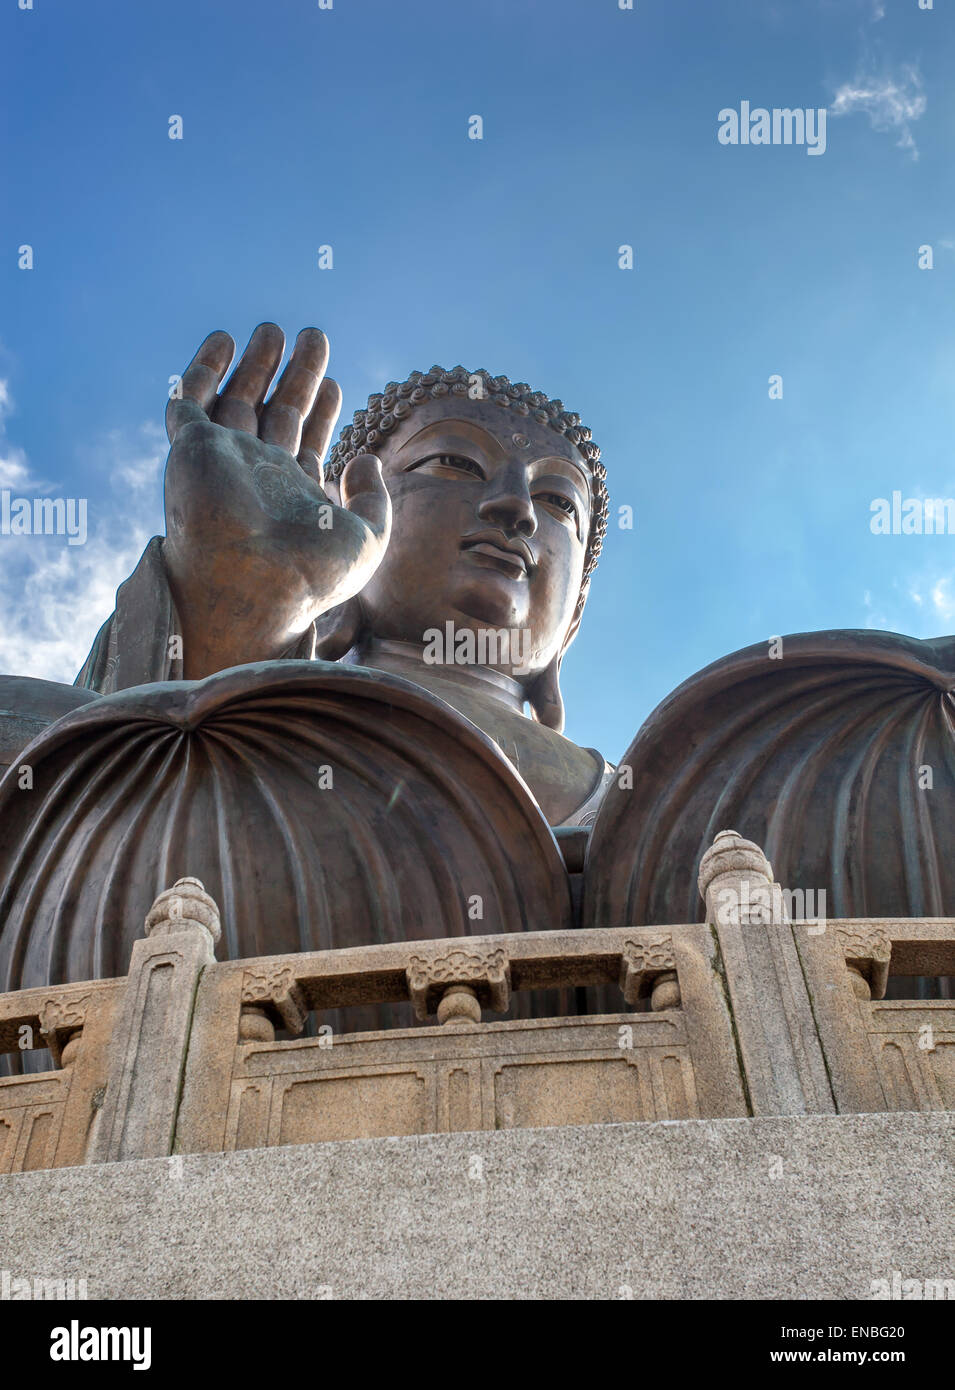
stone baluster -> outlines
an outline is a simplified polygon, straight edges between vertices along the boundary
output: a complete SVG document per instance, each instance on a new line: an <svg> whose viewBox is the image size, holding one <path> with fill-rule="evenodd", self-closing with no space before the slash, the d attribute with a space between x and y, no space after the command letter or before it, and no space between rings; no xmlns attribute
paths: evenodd
<svg viewBox="0 0 955 1390"><path fill-rule="evenodd" d="M49 1050L54 1062L59 1068L66 1069L73 1065L79 1050L86 1019L86 1008L89 1002L89 994L76 998L64 999L54 996L44 1002L39 1011L39 1020L41 1035Z"/></svg>
<svg viewBox="0 0 955 1390"><path fill-rule="evenodd" d="M293 972L288 966L281 965L246 971L243 977L239 1026L239 1043L274 1041L277 1024L296 1037L303 1032L308 1015L307 1003Z"/></svg>
<svg viewBox="0 0 955 1390"><path fill-rule="evenodd" d="M101 1115L87 1155L87 1162L102 1162L167 1155L171 1153L183 1070L188 1047L195 994L201 970L214 961L214 946L221 933L219 910L198 879L183 878L156 899L145 919L145 936L133 945L121 1015L110 1044L108 1081Z"/></svg>
<svg viewBox="0 0 955 1390"><path fill-rule="evenodd" d="M482 1013L481 1004L474 989L464 984L446 986L438 1003L436 1013L438 1023L442 1025L454 1025L460 1023L481 1023Z"/></svg>
<svg viewBox="0 0 955 1390"><path fill-rule="evenodd" d="M60 1063L61 1068L66 1069L72 1065L78 1052L82 1035L82 1028L77 1028L69 1034L61 1050Z"/></svg>
<svg viewBox="0 0 955 1390"><path fill-rule="evenodd" d="M658 1012L681 1006L681 994L676 971L667 971L657 977L653 984L650 997L650 1003L651 1011Z"/></svg>
<svg viewBox="0 0 955 1390"><path fill-rule="evenodd" d="M729 829L720 832L701 860L698 886L706 905L706 917L718 940L752 1110L755 1115L779 1115L834 1111L834 1104L810 1001L779 884L774 883L772 869L761 848Z"/></svg>
<svg viewBox="0 0 955 1390"><path fill-rule="evenodd" d="M239 1025L239 1043L256 1042L271 1042L275 1040L276 1030L264 1007L251 1004L242 1004Z"/></svg>
<svg viewBox="0 0 955 1390"><path fill-rule="evenodd" d="M681 995L671 933L645 929L634 932L633 937L625 941L621 957L619 986L626 1002L633 1006L649 995L651 1012L681 1007Z"/></svg>
<svg viewBox="0 0 955 1390"><path fill-rule="evenodd" d="M505 952L499 948L456 947L434 955L411 957L406 972L408 991L418 1018L422 1020L435 1013L438 1023L448 1027L470 1026L481 1022L482 1006L504 1013L510 1004L510 965Z"/></svg>
<svg viewBox="0 0 955 1390"><path fill-rule="evenodd" d="M888 980L891 955L891 941L883 928L876 926L859 926L852 928L842 928L839 933L843 946L843 953L855 997L865 1002L884 998Z"/></svg>

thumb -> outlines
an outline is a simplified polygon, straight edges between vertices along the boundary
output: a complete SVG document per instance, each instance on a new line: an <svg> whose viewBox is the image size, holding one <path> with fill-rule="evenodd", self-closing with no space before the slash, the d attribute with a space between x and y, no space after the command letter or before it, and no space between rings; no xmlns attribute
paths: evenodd
<svg viewBox="0 0 955 1390"><path fill-rule="evenodd" d="M365 521L378 537L387 538L390 532L392 515L391 499L383 480L381 462L375 455L365 454L350 461L342 474L340 485L342 502L345 508Z"/></svg>
<svg viewBox="0 0 955 1390"><path fill-rule="evenodd" d="M176 435L188 424L202 421L208 423L209 416L206 410L194 399L183 397L169 399L165 412L165 421L167 434L170 444L174 442Z"/></svg>

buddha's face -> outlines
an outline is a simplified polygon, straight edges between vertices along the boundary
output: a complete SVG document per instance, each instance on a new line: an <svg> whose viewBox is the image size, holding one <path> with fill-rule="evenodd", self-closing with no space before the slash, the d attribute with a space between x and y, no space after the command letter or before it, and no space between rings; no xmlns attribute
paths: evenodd
<svg viewBox="0 0 955 1390"><path fill-rule="evenodd" d="M498 668L526 682L541 672L562 649L579 597L590 525L591 503L589 466L576 448L552 428L492 402L453 395L421 404L375 447L394 508L393 532L384 560L360 597L375 637L422 643L426 632L452 622L456 630L503 629L521 632L522 667L498 664Z"/></svg>

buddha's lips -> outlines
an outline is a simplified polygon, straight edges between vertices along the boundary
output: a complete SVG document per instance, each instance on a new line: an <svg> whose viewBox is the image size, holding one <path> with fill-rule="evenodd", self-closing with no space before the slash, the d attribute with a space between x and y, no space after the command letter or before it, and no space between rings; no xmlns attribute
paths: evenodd
<svg viewBox="0 0 955 1390"><path fill-rule="evenodd" d="M482 555L492 562L494 567L514 578L527 578L533 563L528 560L523 544L512 546L506 543L499 543L486 537L479 536L466 538L461 545L462 551Z"/></svg>

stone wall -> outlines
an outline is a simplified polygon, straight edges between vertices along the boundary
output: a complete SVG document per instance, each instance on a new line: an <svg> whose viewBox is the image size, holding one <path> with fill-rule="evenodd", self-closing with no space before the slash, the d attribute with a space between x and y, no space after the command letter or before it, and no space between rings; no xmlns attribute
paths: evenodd
<svg viewBox="0 0 955 1390"><path fill-rule="evenodd" d="M694 1299L869 1298L874 1280L955 1278L955 1114L888 1114L682 1121L403 1137L150 1159L0 1177L0 1264L12 1275L86 1279L89 1298Z"/></svg>

